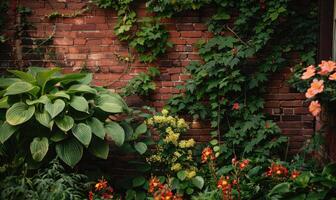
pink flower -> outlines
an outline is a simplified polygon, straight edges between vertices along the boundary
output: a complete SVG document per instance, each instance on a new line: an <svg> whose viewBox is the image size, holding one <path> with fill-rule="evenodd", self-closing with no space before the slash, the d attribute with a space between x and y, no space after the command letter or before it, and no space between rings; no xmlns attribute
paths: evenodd
<svg viewBox="0 0 336 200"><path fill-rule="evenodd" d="M302 80L305 80L310 78L314 76L315 74L316 69L315 68L313 65L311 65L307 67L306 70L301 77Z"/></svg>
<svg viewBox="0 0 336 200"><path fill-rule="evenodd" d="M305 93L306 98L311 98L315 96L317 94L323 92L324 87L323 82L325 81L321 80L314 79L312 83L311 82L311 87L307 90L306 95Z"/></svg>
<svg viewBox="0 0 336 200"><path fill-rule="evenodd" d="M318 73L318 74L322 75L326 75L331 72L336 68L336 66L335 62L331 61L322 61L320 65L319 63L319 65L321 69Z"/></svg>
<svg viewBox="0 0 336 200"><path fill-rule="evenodd" d="M321 111L321 106L319 102L317 101L312 101L309 106L309 111L310 111L312 115L316 117Z"/></svg>

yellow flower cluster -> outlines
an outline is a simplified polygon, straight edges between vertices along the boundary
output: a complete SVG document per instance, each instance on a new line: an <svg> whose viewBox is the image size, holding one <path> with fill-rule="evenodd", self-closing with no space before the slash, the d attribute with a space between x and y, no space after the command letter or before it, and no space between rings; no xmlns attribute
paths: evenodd
<svg viewBox="0 0 336 200"><path fill-rule="evenodd" d="M186 178L189 179L190 179L196 176L196 171L198 170L194 167L191 168L187 170L186 171L186 176L187 174Z"/></svg>
<svg viewBox="0 0 336 200"><path fill-rule="evenodd" d="M181 164L180 163L176 163L171 166L171 171L175 171L176 172L181 170L182 168Z"/></svg>
<svg viewBox="0 0 336 200"><path fill-rule="evenodd" d="M189 148L194 147L195 143L195 140L194 139L191 139L187 140L181 140L179 143L179 147L182 148Z"/></svg>
<svg viewBox="0 0 336 200"><path fill-rule="evenodd" d="M153 155L149 156L151 157L146 158L146 160L148 163L157 162L162 162L163 160L162 156L160 155L155 154Z"/></svg>
<svg viewBox="0 0 336 200"><path fill-rule="evenodd" d="M167 135L166 136L164 139L165 144L166 143L170 143L170 142L174 144L174 145L178 145L178 141L180 134L181 133L174 133L174 132L171 127L168 127L166 130Z"/></svg>
<svg viewBox="0 0 336 200"><path fill-rule="evenodd" d="M164 109L163 109L161 113L162 113L162 116L157 115L150 118L146 121L147 125L153 126L157 125L160 127L166 127L168 126L179 129L180 130L184 130L188 129L188 125L183 118L168 116L169 112L168 110Z"/></svg>

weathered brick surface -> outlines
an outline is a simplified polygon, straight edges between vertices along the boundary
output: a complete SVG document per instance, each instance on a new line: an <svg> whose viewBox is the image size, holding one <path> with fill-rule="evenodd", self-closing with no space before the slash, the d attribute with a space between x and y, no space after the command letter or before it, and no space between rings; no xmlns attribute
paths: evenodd
<svg viewBox="0 0 336 200"><path fill-rule="evenodd" d="M102 86L107 86L117 91L126 85L128 81L138 73L145 70L148 66L136 60L129 70L126 64L118 60L116 55L129 55L129 48L126 44L119 41L113 32L113 28L117 21L116 12L112 10L103 10L95 8L81 16L73 18L60 18L53 20L48 20L46 16L53 12L58 11L62 13L72 13L86 5L87 0L73 0L51 1L38 0L34 1L21 1L22 6L31 7L33 14L28 17L28 21L32 22L34 27L29 30L23 36L22 43L24 67L33 64L47 67L54 66L62 66L65 72L77 71L84 68L95 73L93 83ZM184 83L190 76L185 73L185 68L192 60L201 60L194 44L200 39L208 39L214 35L207 31L207 27L204 23L211 13L211 9L206 9L199 12L189 12L175 18L164 20L165 26L170 35L170 40L175 45L154 64L160 68L161 75L157 80L157 89L150 102L153 106L160 108L164 105L166 100L174 94L181 93L174 87ZM264 111L270 114L278 123L284 134L290 137L290 146L292 151L296 151L302 147L303 141L312 135L314 128L314 119L309 115L304 95L294 92L286 82L290 73L289 67L271 77L266 96L266 102ZM0 48L0 70L20 64L13 59L17 57L14 38L15 32L16 8L16 0L11 0L9 13L7 37L11 40ZM207 141L209 129L203 130L190 131L190 135L201 141ZM38 40L44 40L54 33L53 40L46 45L39 46L34 43ZM147 15L144 4L138 4L137 13L141 16ZM43 50L42 54L37 53L38 48Z"/></svg>

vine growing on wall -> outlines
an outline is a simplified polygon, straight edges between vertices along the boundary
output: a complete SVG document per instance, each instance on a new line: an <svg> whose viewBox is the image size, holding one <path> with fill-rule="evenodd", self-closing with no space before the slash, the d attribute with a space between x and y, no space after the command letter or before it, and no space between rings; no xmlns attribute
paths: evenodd
<svg viewBox="0 0 336 200"><path fill-rule="evenodd" d="M96 0L94 1L100 8L114 8L118 14L118 22L114 30L120 40L129 42L140 54L147 51L146 59L140 59L147 62L154 61L157 57L165 52L165 46L161 46L167 39L165 30L161 29L160 18L167 18L172 17L182 11L195 10L208 6L217 9L208 22L208 28L215 36L207 42L199 42L199 53L203 60L202 62L193 62L186 68L192 77L179 89L185 89L185 93L176 96L169 100L168 106L172 112L199 116L203 119L209 119L212 127L217 130L212 133L221 140L226 139L232 143L227 145L233 147L241 145L246 147L240 152L248 153L266 137L262 134L256 137L259 125L263 124L267 128L271 127L269 122L262 113L264 102L265 85L269 79L270 75L285 66L295 65L299 66L314 63L316 53L317 7L317 1L299 2L291 0L268 1L262 0L251 1L247 0L234 1L226 0L183 0L179 1L163 0L146 0L146 6L149 12L153 13L157 28L141 26L134 10L136 6L132 0L120 0L116 2L109 0ZM293 53L298 53L297 64L289 63L288 58L292 57ZM277 140L271 141L271 145L278 145L285 141L284 137ZM243 140L238 141L235 137L238 133ZM154 42L150 42L153 35L158 38ZM248 143L243 145L243 141L252 141ZM272 133L278 132L274 128ZM149 55L153 56L150 60Z"/></svg>

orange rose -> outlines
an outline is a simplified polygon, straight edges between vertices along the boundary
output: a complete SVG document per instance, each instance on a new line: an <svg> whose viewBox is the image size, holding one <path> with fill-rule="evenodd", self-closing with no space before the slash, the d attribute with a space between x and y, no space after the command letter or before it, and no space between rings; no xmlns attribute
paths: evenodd
<svg viewBox="0 0 336 200"><path fill-rule="evenodd" d="M334 73L329 76L329 80L336 80L336 72Z"/></svg>
<svg viewBox="0 0 336 200"><path fill-rule="evenodd" d="M322 92L324 88L323 82L325 81L321 80L314 79L312 83L311 82L311 87L307 90L306 95L305 93L306 98L311 98L315 96L317 94Z"/></svg>
<svg viewBox="0 0 336 200"><path fill-rule="evenodd" d="M326 75L331 72L336 68L336 66L335 62L331 61L322 61L320 65L319 63L319 65L321 69L318 73L318 74L322 75Z"/></svg>
<svg viewBox="0 0 336 200"><path fill-rule="evenodd" d="M307 67L306 70L301 77L302 80L305 80L310 78L314 76L315 74L316 69L315 68L313 65L311 65Z"/></svg>
<svg viewBox="0 0 336 200"><path fill-rule="evenodd" d="M319 102L317 101L312 101L309 106L309 111L310 111L312 115L316 117L321 111L321 106Z"/></svg>

